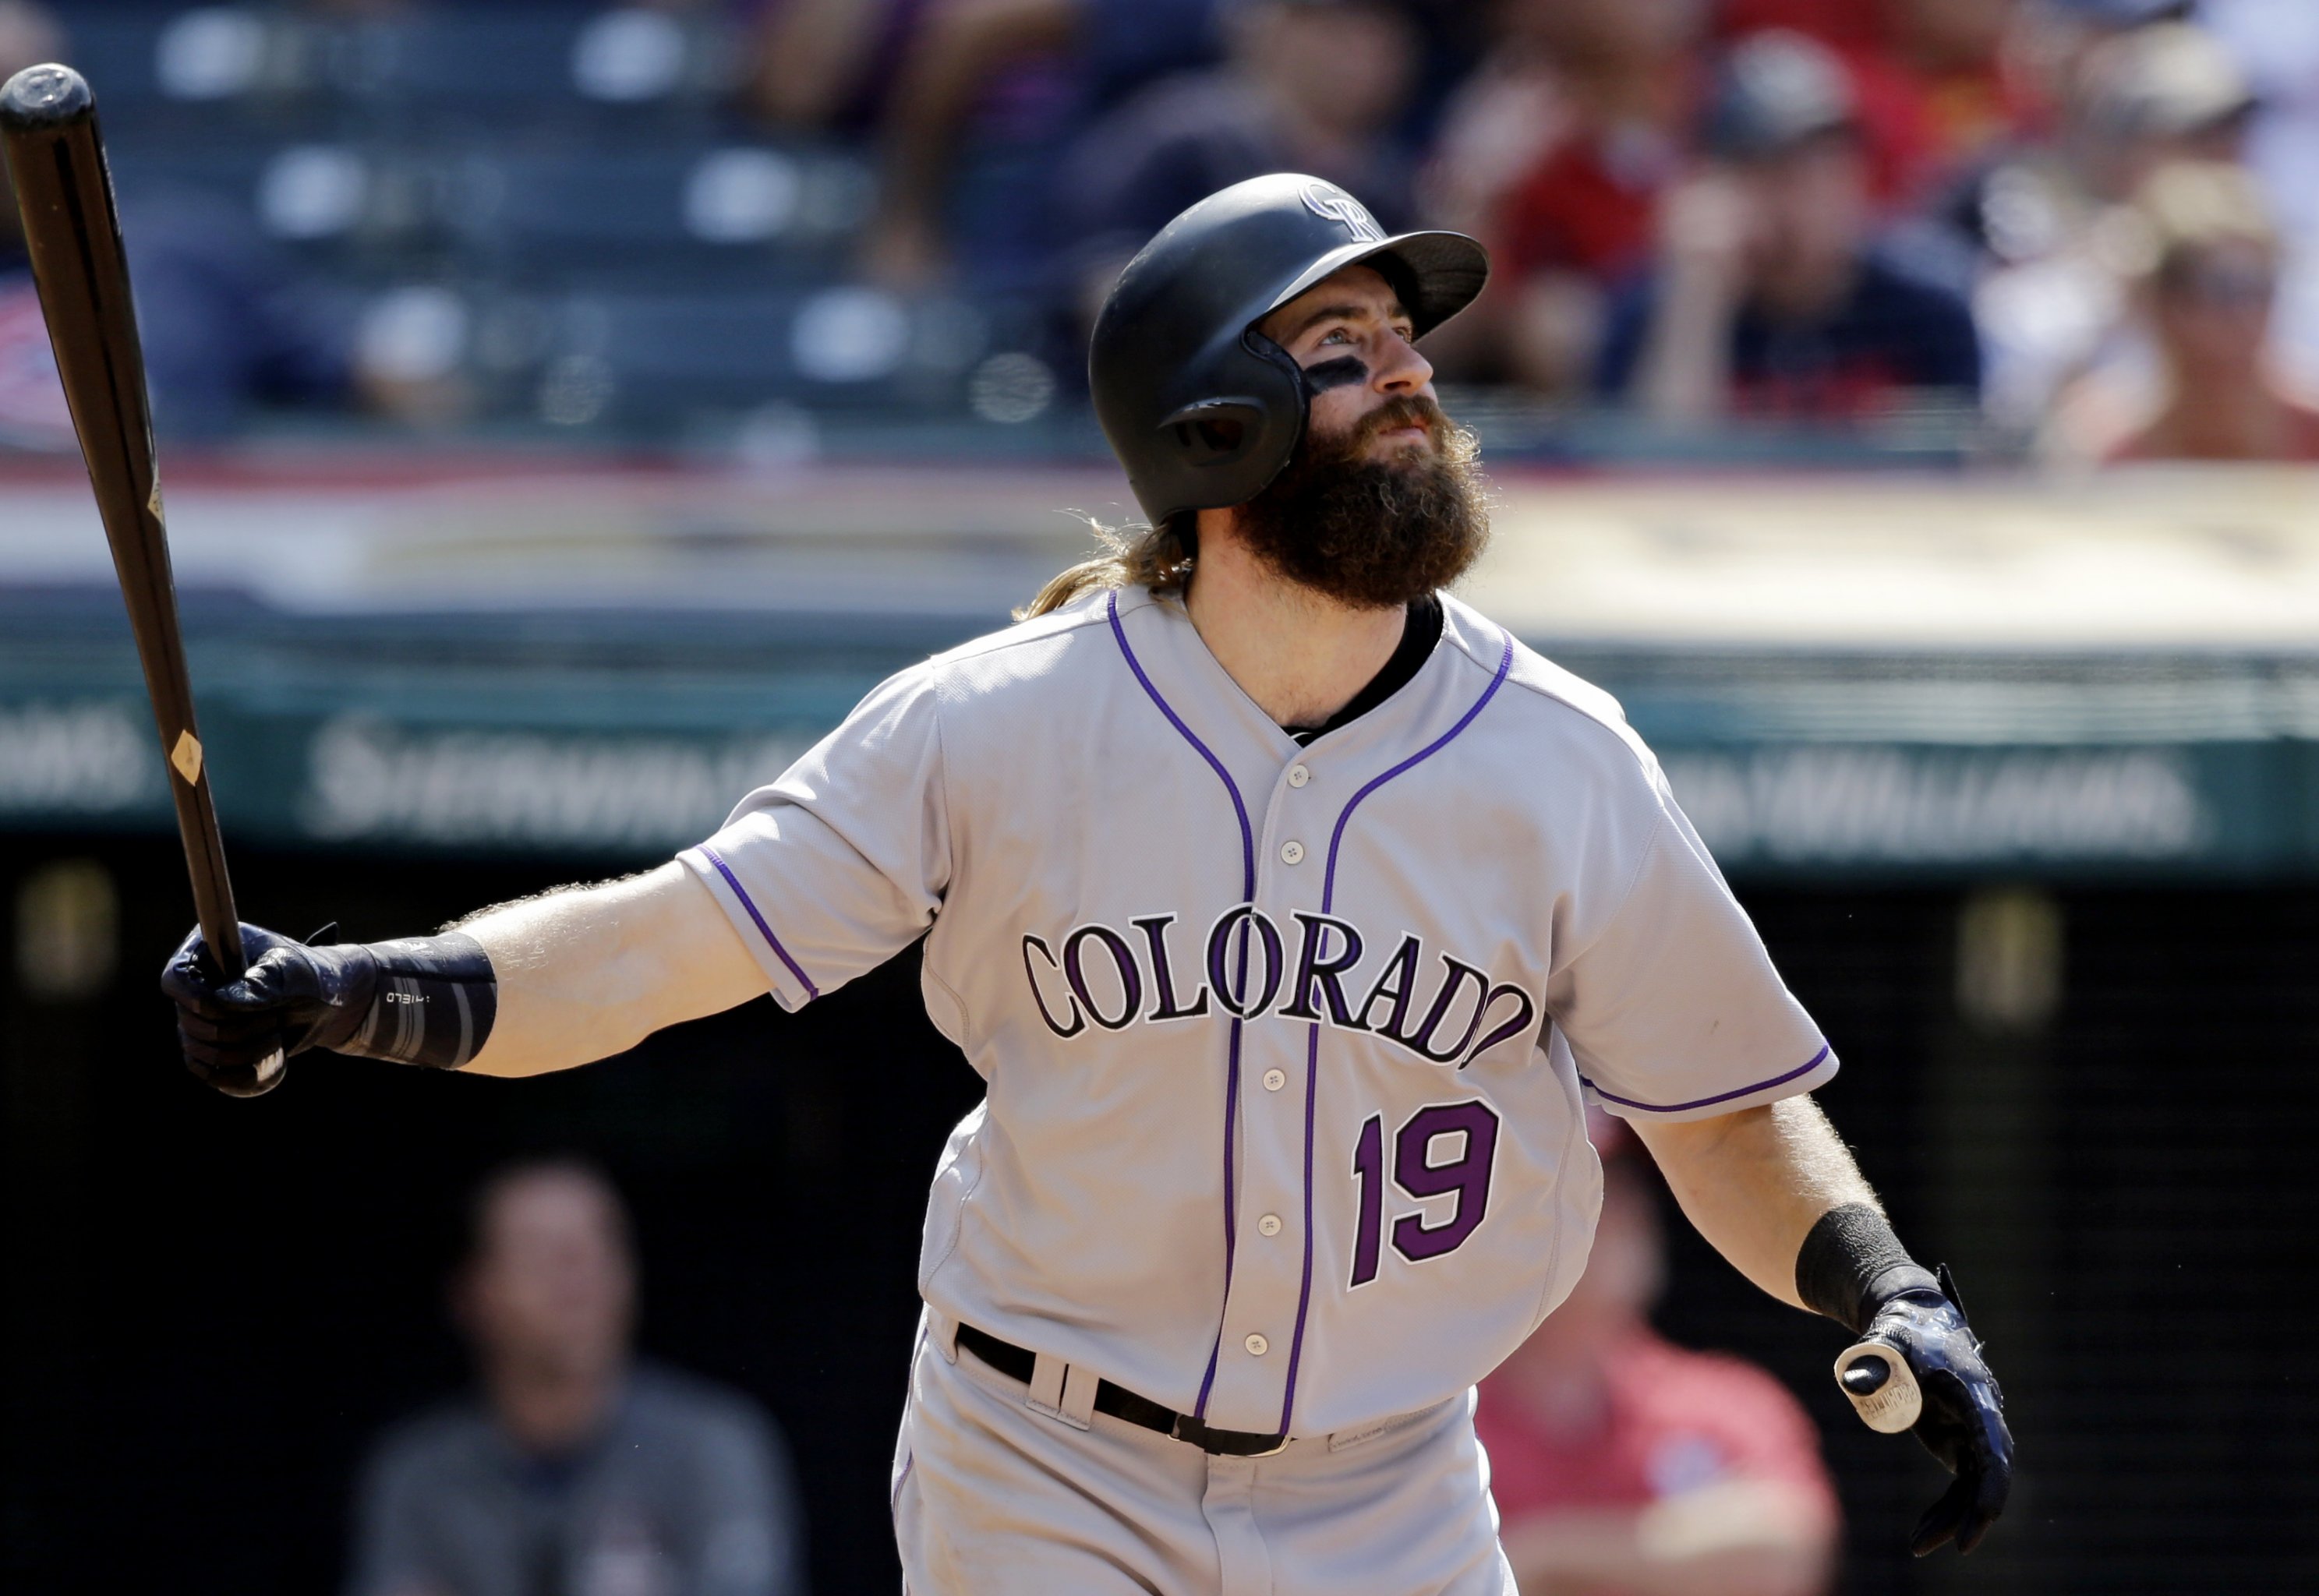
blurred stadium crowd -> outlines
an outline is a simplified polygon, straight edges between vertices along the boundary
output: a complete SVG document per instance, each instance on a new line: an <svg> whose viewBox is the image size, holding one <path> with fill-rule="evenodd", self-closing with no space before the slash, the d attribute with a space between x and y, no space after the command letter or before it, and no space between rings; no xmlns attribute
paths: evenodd
<svg viewBox="0 0 2319 1596"><path fill-rule="evenodd" d="M0 71L62 58L96 86L135 275L204 726L248 913L384 935L654 857L699 836L889 671L987 625L1079 547L1082 526L1050 513L1113 466L1084 401L1086 321L1112 275L1169 215L1217 185L1285 167L1339 181L1391 226L1455 226L1490 244L1491 290L1425 348L1493 461L1767 464L1678 482L1506 473L1501 617L1620 696L1850 1069L1830 1103L1902 1224L1957 1261L2004 1367L2028 1460L2014 1518L1960 1573L1899 1555L1936 1465L1854 1423L1804 1321L1739 1278L1623 1164L1587 1285L1484 1389L1482 1419L1524 1588L1766 1596L2319 1591L2311 1382L2274 1351L2276 1258L2314 1231L2319 747L2311 479L2304 473L2011 473L1802 483L1802 465L2319 459L2319 0L0 0ZM0 1164L17 1220L0 1427L38 1466L0 1471L0 1589L651 1593L892 1590L889 1465L928 1168L983 1086L925 1018L914 952L795 1015L762 1003L517 1093L317 1068L254 1115L184 1078L150 977L187 917L161 771L19 237L0 195Z"/></svg>
<svg viewBox="0 0 2319 1596"><path fill-rule="evenodd" d="M463 440L589 439L787 462L869 434L922 454L946 428L969 451L1078 451L1095 441L1078 399L1085 318L1113 272L1170 214L1209 189L1269 168L1307 169L1344 184L1389 226L1449 225L1482 235L1498 263L1489 295L1428 351L1498 453L1680 452L1731 436L1999 456L2319 458L2319 6L2302 0L724 0L615 8L537 0L334 0L217 7L79 0L67 15L0 0L0 68L61 56L96 85L129 234L162 428L177 438L380 432ZM20 248L0 230L0 449L69 448Z"/></svg>

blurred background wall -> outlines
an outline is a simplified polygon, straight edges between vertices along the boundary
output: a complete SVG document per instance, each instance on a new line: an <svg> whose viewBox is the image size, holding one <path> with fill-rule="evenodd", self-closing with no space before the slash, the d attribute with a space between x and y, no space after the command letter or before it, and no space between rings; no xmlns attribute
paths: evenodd
<svg viewBox="0 0 2319 1596"><path fill-rule="evenodd" d="M2319 1412L2290 1329L2315 1224L2319 907L2319 11L2299 0L1501 0L1497 5L1238 0L795 0L618 8L523 1L225 5L0 0L0 67L62 56L96 85L138 281L194 680L245 915L365 939L426 930L484 902L647 865L705 833L889 671L1002 620L1129 501L1085 408L1078 352L1087 305L1142 237L1208 187L1284 166L1343 181L1385 221L1475 230L1498 259L1492 296L1436 341L1446 406L1480 432L1503 503L1473 601L1622 699L1847 1067L1825 1096L1920 1256L1953 1263L2011 1397L2025 1471L2010 1517L1972 1560L1910 1564L1899 1548L1936 1467L1856 1425L1829 1384L1836 1331L1759 1297L1679 1225L1662 1329L1767 1365L1819 1420L1845 1517L1843 1591L2260 1592L2319 1589ZM443 1296L470 1185L513 1154L581 1150L608 1167L636 1213L645 1350L760 1399L795 1453L817 1591L894 1589L885 1500L925 1178L978 1083L921 1016L912 955L792 1017L760 1002L573 1076L501 1084L314 1058L261 1103L220 1099L183 1074L152 975L191 919L134 659L23 266L0 211L0 1039L8 1221L1 1579L23 1591L312 1591L343 1580L356 1468L380 1429L465 1379Z"/></svg>

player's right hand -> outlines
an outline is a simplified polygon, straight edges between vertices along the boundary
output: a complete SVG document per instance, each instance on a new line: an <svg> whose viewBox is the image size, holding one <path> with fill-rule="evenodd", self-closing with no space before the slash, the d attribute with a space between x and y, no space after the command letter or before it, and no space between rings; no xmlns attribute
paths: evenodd
<svg viewBox="0 0 2319 1596"><path fill-rule="evenodd" d="M160 987L176 1005L181 1044L186 1066L199 1079L229 1095L251 1097L269 1090L284 1078L285 1058L312 1047L332 1047L351 1038L371 1008L375 965L244 923L240 931L248 965L241 978L227 980L215 964L197 927L166 963Z"/></svg>
<svg viewBox="0 0 2319 1596"><path fill-rule="evenodd" d="M1890 1347L1904 1358L1922 1394L1921 1413L1911 1428L1928 1450L1957 1477L1946 1492L1923 1515L1910 1539L1911 1552L1922 1557L1953 1539L1961 1553L1973 1550L2005 1509L2014 1465L2014 1441L2004 1418L2002 1393L1955 1298L1945 1267L1941 1273L1942 1293L1913 1292L1896 1296L1879 1307L1864 1335L1864 1342Z"/></svg>

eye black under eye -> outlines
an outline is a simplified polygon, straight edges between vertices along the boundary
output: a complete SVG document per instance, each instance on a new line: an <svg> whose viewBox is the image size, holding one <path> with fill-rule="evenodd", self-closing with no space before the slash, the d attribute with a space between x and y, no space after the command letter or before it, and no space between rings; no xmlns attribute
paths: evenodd
<svg viewBox="0 0 2319 1596"><path fill-rule="evenodd" d="M1370 374L1368 366L1357 356L1345 356L1317 363L1304 369L1304 377L1308 389L1315 392L1366 382Z"/></svg>

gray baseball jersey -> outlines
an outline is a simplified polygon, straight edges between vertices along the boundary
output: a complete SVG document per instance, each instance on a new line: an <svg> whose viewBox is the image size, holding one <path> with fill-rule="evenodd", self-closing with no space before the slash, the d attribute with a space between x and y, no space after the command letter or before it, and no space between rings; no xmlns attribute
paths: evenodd
<svg viewBox="0 0 2319 1596"><path fill-rule="evenodd" d="M930 1014L989 1085L939 1161L925 1226L919 1285L932 1309L1227 1429L1318 1436L1423 1409L1464 1393L1564 1297L1586 1260L1601 1178L1583 1127L1586 1094L1623 1116L1699 1118L1813 1089L1837 1068L1614 702L1450 599L1439 642L1415 677L1376 708L1301 747L1244 694L1208 651L1180 606L1134 589L1098 594L902 672L684 860L719 898L785 1007L801 1006L925 935L923 987Z"/></svg>

